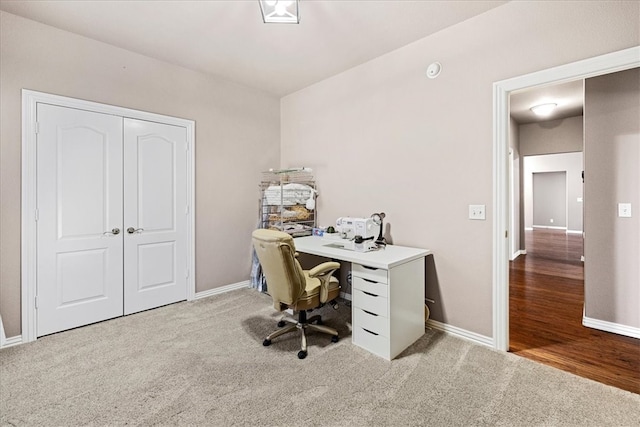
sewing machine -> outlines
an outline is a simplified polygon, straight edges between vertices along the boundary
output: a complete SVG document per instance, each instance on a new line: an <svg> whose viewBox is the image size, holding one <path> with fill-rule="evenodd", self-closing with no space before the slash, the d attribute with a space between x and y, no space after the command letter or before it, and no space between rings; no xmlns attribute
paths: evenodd
<svg viewBox="0 0 640 427"><path fill-rule="evenodd" d="M365 252L377 249L376 240L380 233L381 224L376 224L372 217L366 218L341 217L336 220L336 230L341 239L334 243L341 244L344 248L360 252Z"/></svg>

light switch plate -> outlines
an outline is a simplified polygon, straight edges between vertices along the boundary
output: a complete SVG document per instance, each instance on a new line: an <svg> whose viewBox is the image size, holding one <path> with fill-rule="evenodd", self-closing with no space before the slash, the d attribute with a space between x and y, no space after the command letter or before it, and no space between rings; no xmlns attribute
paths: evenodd
<svg viewBox="0 0 640 427"><path fill-rule="evenodd" d="M631 203L619 203L618 206L618 217L632 217L631 207Z"/></svg>
<svg viewBox="0 0 640 427"><path fill-rule="evenodd" d="M484 220L486 219L485 214L485 205L469 205L469 219L476 220Z"/></svg>

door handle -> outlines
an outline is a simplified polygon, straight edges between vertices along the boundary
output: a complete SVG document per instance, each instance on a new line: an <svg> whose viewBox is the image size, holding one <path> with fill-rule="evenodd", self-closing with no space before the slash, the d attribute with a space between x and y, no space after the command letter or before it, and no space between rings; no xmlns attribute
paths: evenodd
<svg viewBox="0 0 640 427"><path fill-rule="evenodd" d="M108 235L106 234L114 235L118 235L120 233L120 229L118 228L114 228L110 231L107 231L102 234L104 235Z"/></svg>
<svg viewBox="0 0 640 427"><path fill-rule="evenodd" d="M129 234L133 234L137 232L140 232L144 230L143 228L137 228L129 227L127 230L127 231Z"/></svg>

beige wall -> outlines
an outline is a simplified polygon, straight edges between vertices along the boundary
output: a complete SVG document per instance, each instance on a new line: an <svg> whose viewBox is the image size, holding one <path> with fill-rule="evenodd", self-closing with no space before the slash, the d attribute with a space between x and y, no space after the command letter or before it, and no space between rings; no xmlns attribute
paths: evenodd
<svg viewBox="0 0 640 427"><path fill-rule="evenodd" d="M282 164L302 164L314 167L317 173L321 195L318 201L320 224L330 224L339 216L369 215L373 212L384 211L395 243L433 249L438 281L427 284L427 294L436 298L437 311L432 309L433 319L488 337L492 337L492 173L493 169L492 84L497 81L637 45L639 41L639 2L512 2L283 98L282 103ZM468 204L486 204L487 221L469 221ZM425 76L426 67L435 60L443 64L442 75L432 80Z"/></svg>
<svg viewBox="0 0 640 427"><path fill-rule="evenodd" d="M629 70L586 80L585 91L585 317L640 329L640 215L640 68ZM616 205L621 202L632 203L632 216L628 218L618 218Z"/></svg>
<svg viewBox="0 0 640 427"><path fill-rule="evenodd" d="M522 156L549 154L572 152L583 152L583 115L574 117L520 125L520 152Z"/></svg>
<svg viewBox="0 0 640 427"><path fill-rule="evenodd" d="M257 221L258 185L261 171L279 165L280 121L279 100L267 94L156 60L15 16L0 11L0 164L1 168L0 204L0 311L8 338L20 334L20 235L21 89L24 88L195 120L196 124L196 203L196 288L201 291L249 279L250 264L250 233Z"/></svg>
<svg viewBox="0 0 640 427"><path fill-rule="evenodd" d="M554 224L534 224L533 183L533 173L566 172L566 226L569 231L575 231L579 232L583 230L583 202L579 202L578 199L583 199L583 186L582 182L583 158L583 152L552 154L524 157L523 174L524 224L525 229L531 229L533 225L539 225L554 226Z"/></svg>
<svg viewBox="0 0 640 427"><path fill-rule="evenodd" d="M538 172L567 171L567 226L570 231L582 231L583 225L583 203L577 201L578 197L582 198L582 182L583 158L582 154L584 142L583 115L579 116L528 124L519 125L520 145L520 152L524 160L523 167L524 173L523 177L524 219L524 228L531 228L533 224L532 212L531 173ZM530 156L537 159L531 161L528 173L525 166Z"/></svg>

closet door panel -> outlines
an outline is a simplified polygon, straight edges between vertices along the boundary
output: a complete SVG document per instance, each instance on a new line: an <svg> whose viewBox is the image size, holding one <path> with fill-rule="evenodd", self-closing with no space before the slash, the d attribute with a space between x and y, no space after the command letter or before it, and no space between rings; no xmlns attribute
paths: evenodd
<svg viewBox="0 0 640 427"><path fill-rule="evenodd" d="M124 118L124 214L125 234L124 239L125 273L124 285L125 315L186 299L187 257L188 232L187 227L187 161L186 128L176 126Z"/></svg>
<svg viewBox="0 0 640 427"><path fill-rule="evenodd" d="M37 203L38 209L37 232L37 336L44 335L123 315L123 291L122 188L122 118L88 111L38 103L37 114L39 129L37 136Z"/></svg>

